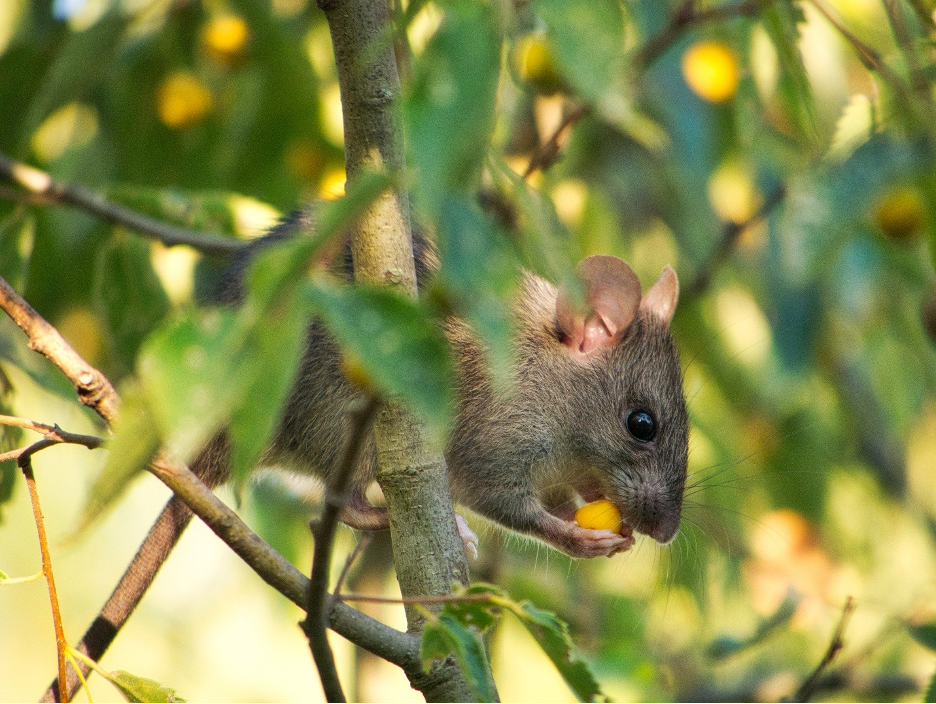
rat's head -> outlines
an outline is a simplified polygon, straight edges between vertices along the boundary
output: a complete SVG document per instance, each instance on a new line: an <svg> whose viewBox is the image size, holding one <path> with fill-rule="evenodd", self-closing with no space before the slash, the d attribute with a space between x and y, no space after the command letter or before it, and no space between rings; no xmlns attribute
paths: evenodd
<svg viewBox="0 0 936 704"><path fill-rule="evenodd" d="M638 278L626 263L611 256L594 256L583 261L578 267L584 286L584 301L575 305L564 290L557 300L557 319L564 349L575 370L577 407L571 410L568 438L570 452L594 475L588 479L620 509L627 525L666 545L678 532L687 465L688 423L678 356L668 327L678 298L678 284L675 272L667 266L658 281L642 296Z"/></svg>

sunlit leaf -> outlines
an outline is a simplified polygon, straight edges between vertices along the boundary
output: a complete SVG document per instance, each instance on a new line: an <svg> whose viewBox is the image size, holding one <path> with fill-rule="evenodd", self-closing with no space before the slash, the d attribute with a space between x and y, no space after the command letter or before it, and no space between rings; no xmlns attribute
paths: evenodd
<svg viewBox="0 0 936 704"><path fill-rule="evenodd" d="M107 679L119 689L128 702L135 703L164 703L185 702L186 700L178 696L175 690L150 679L138 676L122 670L109 673L102 673Z"/></svg>
<svg viewBox="0 0 936 704"><path fill-rule="evenodd" d="M121 390L122 400L112 439L106 445L109 452L105 465L93 484L81 523L82 527L86 527L99 517L125 490L133 479L144 470L159 448L160 437L155 418L144 390L138 383L132 381L125 384Z"/></svg>

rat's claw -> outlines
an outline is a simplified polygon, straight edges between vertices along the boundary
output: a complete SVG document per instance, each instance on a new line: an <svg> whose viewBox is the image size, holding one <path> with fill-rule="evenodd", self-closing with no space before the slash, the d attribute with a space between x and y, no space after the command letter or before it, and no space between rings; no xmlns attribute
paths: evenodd
<svg viewBox="0 0 936 704"><path fill-rule="evenodd" d="M478 550L479 540L477 536L468 525L463 516L456 512L455 516L457 528L464 545L466 552L474 559L478 559Z"/></svg>

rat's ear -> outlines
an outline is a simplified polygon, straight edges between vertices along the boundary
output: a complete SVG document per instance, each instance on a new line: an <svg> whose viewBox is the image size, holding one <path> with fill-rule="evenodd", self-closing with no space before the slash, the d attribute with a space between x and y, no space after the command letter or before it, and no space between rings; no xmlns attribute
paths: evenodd
<svg viewBox="0 0 936 704"><path fill-rule="evenodd" d="M611 347L618 343L636 316L641 299L641 288L638 278L629 265L616 257L605 255L595 255L584 260L576 267L584 288L584 307L569 296L569 292L564 288L560 291L556 305L557 320L566 345L571 355L579 361L586 362L590 354L602 348Z"/></svg>
<svg viewBox="0 0 936 704"><path fill-rule="evenodd" d="M641 301L639 307L640 311L647 313L668 325L675 311L679 290L678 280L675 272L670 266L666 266L657 282L648 291Z"/></svg>

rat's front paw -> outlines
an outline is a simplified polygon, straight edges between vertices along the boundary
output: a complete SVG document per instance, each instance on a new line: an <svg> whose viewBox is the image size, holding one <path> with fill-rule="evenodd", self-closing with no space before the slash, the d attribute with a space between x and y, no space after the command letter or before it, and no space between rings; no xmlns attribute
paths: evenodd
<svg viewBox="0 0 936 704"><path fill-rule="evenodd" d="M582 557L587 558L603 556L610 556L628 550L636 543L632 534L623 534L604 529L598 530L587 529L570 523L562 547L563 551L574 557Z"/></svg>

